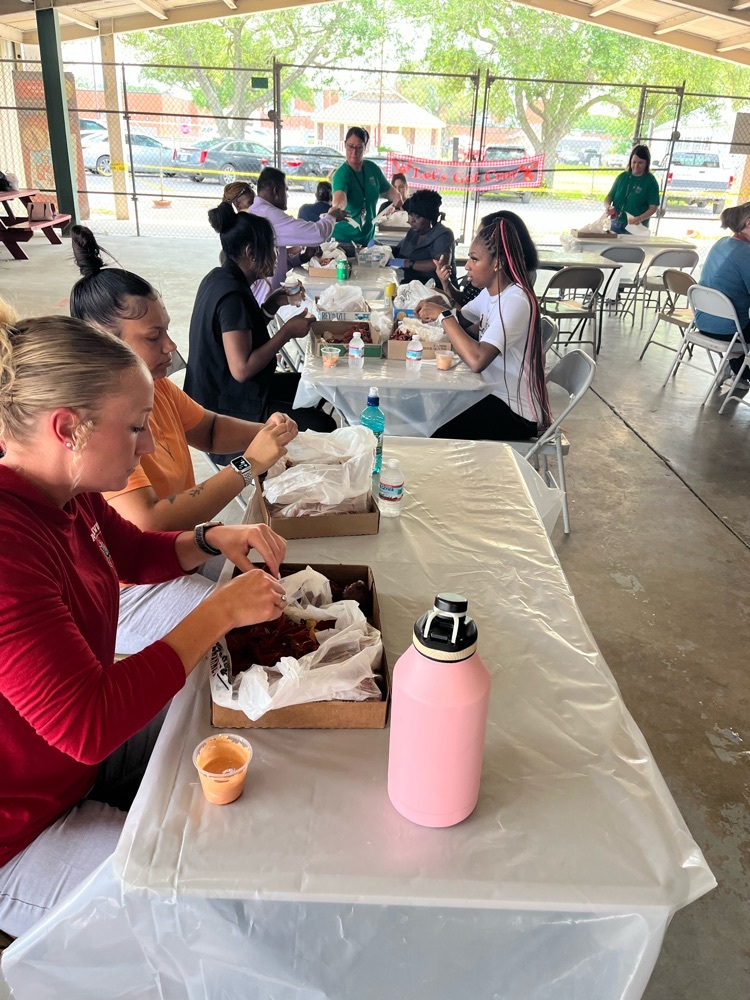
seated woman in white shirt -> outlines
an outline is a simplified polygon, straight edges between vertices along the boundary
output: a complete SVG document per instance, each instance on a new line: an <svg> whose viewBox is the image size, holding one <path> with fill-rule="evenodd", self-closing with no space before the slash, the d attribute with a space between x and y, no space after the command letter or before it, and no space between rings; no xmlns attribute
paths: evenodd
<svg viewBox="0 0 750 1000"><path fill-rule="evenodd" d="M432 300L423 301L416 309L420 319L427 322L440 318L445 332L456 352L472 371L481 373L486 381L496 383L492 393L440 428L433 437L479 440L530 440L552 423L546 388L539 307L528 277L521 243L513 223L505 218L495 223L482 229L471 244L466 270L471 283L482 291L457 313Z"/></svg>

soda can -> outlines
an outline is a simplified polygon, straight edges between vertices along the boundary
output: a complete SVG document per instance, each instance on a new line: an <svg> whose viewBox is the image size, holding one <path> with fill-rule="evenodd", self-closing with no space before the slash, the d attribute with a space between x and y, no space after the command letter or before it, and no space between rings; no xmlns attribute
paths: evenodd
<svg viewBox="0 0 750 1000"><path fill-rule="evenodd" d="M343 259L338 261L336 270L337 276L337 280L341 281L347 279L349 275L349 265L347 260Z"/></svg>

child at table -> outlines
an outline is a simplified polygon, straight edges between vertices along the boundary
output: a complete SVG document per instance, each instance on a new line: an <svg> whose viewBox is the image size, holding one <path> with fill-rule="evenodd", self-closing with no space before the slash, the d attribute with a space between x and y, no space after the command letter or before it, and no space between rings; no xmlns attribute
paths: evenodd
<svg viewBox="0 0 750 1000"><path fill-rule="evenodd" d="M435 300L426 300L417 307L419 318L428 323L439 318L454 349L471 370L482 374L486 381L496 383L492 393L441 427L432 437L478 440L531 440L552 421L546 388L539 307L530 283L520 238L512 221L500 217L494 224L483 228L471 244L466 270L471 283L481 290L476 298L462 306L460 311L447 309Z"/></svg>
<svg viewBox="0 0 750 1000"><path fill-rule="evenodd" d="M145 364L123 342L76 319L57 316L17 321L0 301L0 489L0 742L0 930L12 937L25 932L112 853L159 730L165 707L212 645L231 628L278 618L284 605L283 587L275 576L285 553L285 543L266 526L214 526L206 533L209 543L244 572L203 600L199 607L137 654L113 663L120 579L135 583L158 582L191 573L209 558L196 531L144 532L118 515L102 498L101 491L122 489L141 457L155 449L148 421L153 403L153 382ZM272 572L252 568L248 555L255 547Z"/></svg>

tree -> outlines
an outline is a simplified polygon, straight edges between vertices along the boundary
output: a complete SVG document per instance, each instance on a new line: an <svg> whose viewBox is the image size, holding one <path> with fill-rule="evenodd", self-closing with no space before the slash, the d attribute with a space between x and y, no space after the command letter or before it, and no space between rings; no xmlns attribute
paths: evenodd
<svg viewBox="0 0 750 1000"><path fill-rule="evenodd" d="M127 43L143 59L162 66L143 65L142 76L189 90L195 103L215 117L220 135L242 136L246 119L270 103L270 91L252 89L252 77L270 73L274 59L299 65L285 71L283 81L285 103L289 104L293 95L309 97L314 89L326 83L320 71L311 73L305 68L311 64L331 66L341 62L351 65L359 60L371 60L373 48L380 52L380 38L388 28L383 6L375 0L361 0L355 3L318 4L286 11L229 17L219 20L134 33L128 36Z"/></svg>
<svg viewBox="0 0 750 1000"><path fill-rule="evenodd" d="M640 87L626 88L621 84L648 84L677 88L687 79L688 89L717 94L750 91L750 72L733 64L625 35L619 32L499 0L475 0L470 4L440 4L430 0L393 0L403 13L419 23L421 37L429 36L424 67L453 73L461 66L471 69L478 65L499 77L516 78L495 81L490 91L489 112L492 120L521 127L535 152L544 152L552 164L559 140L585 121L597 106L609 105L630 121L633 135L641 92ZM649 94L646 119L653 126L673 118L677 103L675 90ZM686 100L683 113L699 108L716 115L717 100L693 98Z"/></svg>

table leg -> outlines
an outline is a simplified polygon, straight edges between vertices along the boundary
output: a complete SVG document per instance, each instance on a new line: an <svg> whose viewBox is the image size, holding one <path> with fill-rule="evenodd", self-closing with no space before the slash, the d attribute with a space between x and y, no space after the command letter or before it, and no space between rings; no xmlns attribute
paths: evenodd
<svg viewBox="0 0 750 1000"><path fill-rule="evenodd" d="M19 260L27 260L29 259L19 243L15 241L10 241L4 244L14 259ZM0 243L4 242L0 238Z"/></svg>
<svg viewBox="0 0 750 1000"><path fill-rule="evenodd" d="M604 307L608 290L615 274L615 268L609 268L609 275L604 288L600 294L599 311L599 326L597 336L597 342L594 355L598 355L601 349L601 343Z"/></svg>

